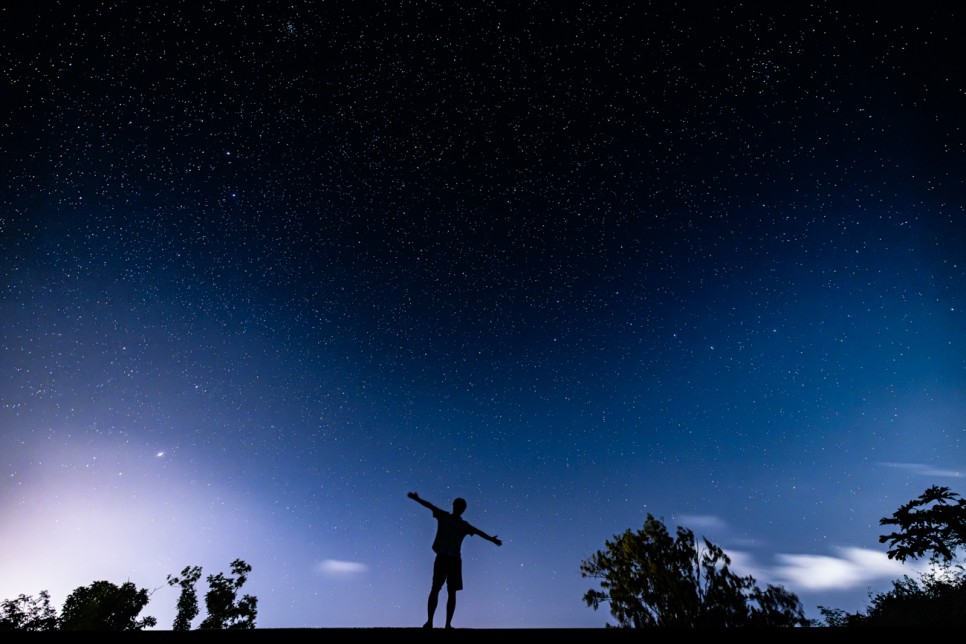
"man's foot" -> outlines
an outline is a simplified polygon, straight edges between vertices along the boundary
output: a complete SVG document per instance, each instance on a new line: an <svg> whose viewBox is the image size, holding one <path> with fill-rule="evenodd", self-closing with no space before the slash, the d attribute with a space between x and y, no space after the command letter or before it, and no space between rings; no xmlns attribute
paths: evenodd
<svg viewBox="0 0 966 644"><path fill-rule="evenodd" d="M423 625L423 627L421 628L428 629L432 629L433 627L432 622L428 621Z"/></svg>
<svg viewBox="0 0 966 644"><path fill-rule="evenodd" d="M450 624L446 624L445 627L445 629L453 629L453 626Z"/></svg>

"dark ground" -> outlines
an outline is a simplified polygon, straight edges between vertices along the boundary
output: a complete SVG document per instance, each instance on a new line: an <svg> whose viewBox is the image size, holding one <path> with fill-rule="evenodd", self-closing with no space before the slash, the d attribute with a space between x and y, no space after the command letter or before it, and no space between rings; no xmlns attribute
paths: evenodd
<svg viewBox="0 0 966 644"><path fill-rule="evenodd" d="M401 642L422 641L500 644L511 642L587 642L591 644L634 642L680 642L697 637L706 638L711 637L716 644L723 642L739 642L746 644L750 639L757 640L764 636L774 642L821 642L825 644L831 641L852 642L869 637L866 629L819 628L776 629L767 631L736 629L723 631L655 630L644 633L633 629L442 629L424 630L420 628L334 628L304 629L257 629L249 631L192 631L175 633L171 631L148 631L110 634L112 639L124 639L137 640L148 644L181 641L196 642L295 642L299 641L332 644L344 642ZM85 633L54 633L20 633L23 640L88 640ZM4 633L4 644L16 640ZM102 634L97 634L97 641L103 641Z"/></svg>

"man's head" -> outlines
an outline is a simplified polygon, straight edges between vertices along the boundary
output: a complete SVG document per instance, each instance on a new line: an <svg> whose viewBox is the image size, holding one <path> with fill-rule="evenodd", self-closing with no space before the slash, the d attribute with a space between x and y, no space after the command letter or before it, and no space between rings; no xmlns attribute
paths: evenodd
<svg viewBox="0 0 966 644"><path fill-rule="evenodd" d="M467 503L463 498L457 497L453 502L453 514L457 516L461 515L466 509Z"/></svg>

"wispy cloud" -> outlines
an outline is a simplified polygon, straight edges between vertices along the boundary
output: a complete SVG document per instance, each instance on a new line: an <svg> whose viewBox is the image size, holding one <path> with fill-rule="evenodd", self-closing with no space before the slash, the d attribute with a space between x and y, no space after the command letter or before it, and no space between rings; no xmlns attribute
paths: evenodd
<svg viewBox="0 0 966 644"><path fill-rule="evenodd" d="M679 517L675 517L675 521L679 520L680 524L693 530L723 530L727 527L725 521L718 517L711 515L682 515Z"/></svg>
<svg viewBox="0 0 966 644"><path fill-rule="evenodd" d="M933 477L964 478L966 472L957 470L946 469L942 469L929 465L917 463L906 463L884 462L879 464L881 466L904 470L915 475Z"/></svg>
<svg viewBox="0 0 966 644"><path fill-rule="evenodd" d="M327 559L319 562L316 566L316 571L321 574L328 576L339 576L343 577L353 575L357 575L365 572L369 569L367 565L359 562L346 561L330 559Z"/></svg>
<svg viewBox="0 0 966 644"><path fill-rule="evenodd" d="M839 556L779 554L778 559L781 563L772 570L772 574L779 582L798 589L811 591L844 590L861 586L875 580L894 579L907 575L913 576L926 569L926 565L905 564L889 559L885 553L868 549L849 547L837 548Z"/></svg>
<svg viewBox="0 0 966 644"><path fill-rule="evenodd" d="M843 547L835 549L839 556L794 554L776 554L778 564L770 566L759 564L751 553L728 550L733 570L740 575L751 575L757 582L784 586L795 592L841 591L861 587L877 581L898 579L905 575L913 577L929 569L928 563L916 562L903 563L889 559L885 553L868 549L852 547Z"/></svg>
<svg viewBox="0 0 966 644"><path fill-rule="evenodd" d="M898 579L905 575L914 577L930 568L927 562L900 562L889 558L885 552L855 547L839 547L834 549L834 555L791 554L776 554L777 564L771 565L759 563L751 552L726 548L726 552L731 561L732 570L741 575L750 575L759 582L782 585L796 592L838 591L858 588L878 581ZM674 518L682 524L698 531L725 531L728 525L724 520L713 515L681 515ZM935 476L941 471L919 464L881 463L883 465ZM950 476L961 476L957 473L946 472Z"/></svg>

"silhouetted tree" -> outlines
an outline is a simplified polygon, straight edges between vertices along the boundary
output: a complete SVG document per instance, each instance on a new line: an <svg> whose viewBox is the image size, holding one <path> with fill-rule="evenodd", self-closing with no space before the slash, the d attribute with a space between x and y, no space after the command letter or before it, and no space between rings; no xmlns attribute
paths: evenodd
<svg viewBox="0 0 966 644"><path fill-rule="evenodd" d="M246 581L252 567L240 559L236 559L230 564L234 577L227 577L222 573L208 576L209 589L205 597L208 615L200 625L200 629L254 629L257 610L257 598L247 594L238 600L238 592Z"/></svg>
<svg viewBox="0 0 966 644"><path fill-rule="evenodd" d="M62 609L60 624L62 630L77 631L128 631L139 630L156 625L156 619L152 617L137 618L141 611L148 604L149 598L147 589L137 589L131 581L118 586L108 581L95 581L89 586L82 586L75 589L67 598Z"/></svg>
<svg viewBox="0 0 966 644"><path fill-rule="evenodd" d="M966 575L961 567L938 566L920 575L917 580L905 575L901 580L893 580L893 587L890 591L872 596L870 606L866 612L864 620L867 625L882 627L886 626L921 627L966 627Z"/></svg>
<svg viewBox="0 0 966 644"><path fill-rule="evenodd" d="M823 626L839 628L858 625L858 621L862 619L863 615L859 614L851 614L841 609L822 606L817 606L823 618L815 621L817 626Z"/></svg>
<svg viewBox="0 0 966 644"><path fill-rule="evenodd" d="M879 542L891 545L887 556L904 562L909 558L917 559L928 553L932 562L952 562L956 557L958 548L966 545L966 500L946 487L931 486L918 497L903 505L891 516L880 520L880 525L898 525L898 531L879 536Z"/></svg>
<svg viewBox="0 0 966 644"><path fill-rule="evenodd" d="M966 628L966 569L956 562L959 549L966 545L966 501L947 487L932 486L915 499L901 506L892 516L881 519L879 524L898 526L898 531L879 536L879 543L889 543L888 557L903 562L928 555L931 567L916 578L906 575L892 582L891 591L870 594L870 606L864 611L854 613L819 607L828 626L931 627L937 626Z"/></svg>
<svg viewBox="0 0 966 644"><path fill-rule="evenodd" d="M179 577L168 575L167 582L170 586L180 586L181 590L177 606L177 614L173 623L173 631L179 631L190 630L192 621L199 613L198 598L195 586L202 573L201 566L188 566L182 570Z"/></svg>
<svg viewBox="0 0 966 644"><path fill-rule="evenodd" d="M798 597L778 585L760 589L752 576L737 576L730 568L731 561L721 548L704 539L704 547L699 549L693 531L678 526L676 537L672 537L662 522L648 514L642 529L636 532L628 530L605 543L605 547L580 564L581 576L600 579L600 589L591 589L584 596L584 601L595 610L604 602L609 603L611 613L621 627L789 627L809 625Z"/></svg>
<svg viewBox="0 0 966 644"><path fill-rule="evenodd" d="M58 626L58 619L56 611L50 604L50 599L48 591L42 590L37 598L22 594L14 599L5 599L0 606L0 631L49 631L56 630Z"/></svg>
<svg viewBox="0 0 966 644"><path fill-rule="evenodd" d="M920 574L917 579L907 575L893 581L891 591L870 593L870 606L864 611L850 613L837 609L819 607L824 619L824 625L836 627L913 627L924 628L940 626L950 628L966 628L966 574L961 566L939 566Z"/></svg>

